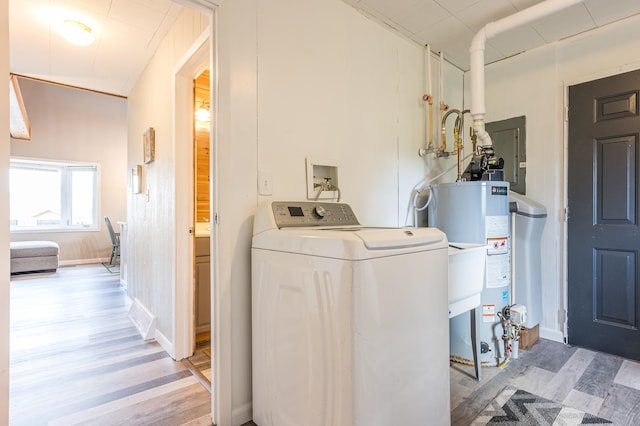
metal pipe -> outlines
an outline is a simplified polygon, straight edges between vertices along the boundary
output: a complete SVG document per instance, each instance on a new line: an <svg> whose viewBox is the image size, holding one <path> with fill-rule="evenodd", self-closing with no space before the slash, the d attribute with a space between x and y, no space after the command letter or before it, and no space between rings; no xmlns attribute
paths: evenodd
<svg viewBox="0 0 640 426"><path fill-rule="evenodd" d="M442 50L439 55L440 60L439 67L440 65L439 80L440 86L439 90L440 104L439 102L440 110L440 120L442 123L445 119L444 116L444 112L448 110L448 106L444 101L444 58ZM446 132L442 130L441 135L440 147L437 149L442 153L446 153Z"/></svg>
<svg viewBox="0 0 640 426"><path fill-rule="evenodd" d="M425 118L425 138L427 142L423 143L423 147L419 151L419 156L423 156L434 151L433 140L433 100L432 83L431 60L431 50L430 45L427 45L426 63L427 73L427 88L426 86L427 93L423 95L423 101L428 103L428 106Z"/></svg>
<svg viewBox="0 0 640 426"><path fill-rule="evenodd" d="M457 155L457 177L456 181L462 181L462 168L464 148L463 134L464 126L464 114L471 112L467 109L468 110L462 110L456 119L454 124L454 128L457 132L456 141L456 146L455 151Z"/></svg>
<svg viewBox="0 0 640 426"><path fill-rule="evenodd" d="M448 117L452 114L457 114L459 119L461 112L459 109L452 109L450 110L449 110L442 116L441 121L441 145L440 149L444 151L446 151L446 121Z"/></svg>

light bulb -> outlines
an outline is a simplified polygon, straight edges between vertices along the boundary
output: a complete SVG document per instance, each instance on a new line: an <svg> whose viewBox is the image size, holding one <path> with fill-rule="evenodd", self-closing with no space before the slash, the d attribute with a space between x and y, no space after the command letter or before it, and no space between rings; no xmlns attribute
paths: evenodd
<svg viewBox="0 0 640 426"><path fill-rule="evenodd" d="M205 108L198 108L200 109L196 110L195 115L196 120L202 122L206 122L210 121L211 115L210 117L210 112Z"/></svg>
<svg viewBox="0 0 640 426"><path fill-rule="evenodd" d="M72 20L65 20L61 31L64 38L71 43L82 46L90 45L94 40L91 28L84 24L80 22Z"/></svg>

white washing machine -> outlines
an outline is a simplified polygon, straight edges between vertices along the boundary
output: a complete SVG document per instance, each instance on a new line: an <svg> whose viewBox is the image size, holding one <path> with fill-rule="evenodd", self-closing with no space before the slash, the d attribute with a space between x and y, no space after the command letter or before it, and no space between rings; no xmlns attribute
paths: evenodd
<svg viewBox="0 0 640 426"><path fill-rule="evenodd" d="M258 426L429 425L450 425L448 284L448 246L445 234L435 228L367 228L360 225L348 204L311 202L272 202L259 207L255 218L252 251L252 345L253 367L253 420Z"/></svg>

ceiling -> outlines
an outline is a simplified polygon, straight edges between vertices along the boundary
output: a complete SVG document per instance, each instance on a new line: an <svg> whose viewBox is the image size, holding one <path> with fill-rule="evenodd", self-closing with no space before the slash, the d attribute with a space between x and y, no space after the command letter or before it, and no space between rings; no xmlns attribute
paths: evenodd
<svg viewBox="0 0 640 426"><path fill-rule="evenodd" d="M13 73L108 93L127 96L165 35L183 8L170 0L9 0L10 36L10 68ZM434 52L442 51L446 60L463 70L469 69L468 49L473 36L486 23L497 20L540 2L542 0L343 0L362 13L421 45L429 44ZM587 0L582 4L577 5L555 15L510 31L488 41L485 56L487 64L535 47L585 31L640 13L640 0ZM97 41L89 46L81 47L69 45L57 32L57 24L65 19L80 20L93 29Z"/></svg>
<svg viewBox="0 0 640 426"><path fill-rule="evenodd" d="M541 0L343 0L366 15L388 26L421 45L429 44L433 52L442 52L446 60L465 71L469 69L469 47L476 32L489 22L498 20L543 1ZM497 36L487 41L485 53L485 62L490 63L554 41L574 35L640 13L640 0L587 0L582 3L571 7L550 17L544 18Z"/></svg>
<svg viewBox="0 0 640 426"><path fill-rule="evenodd" d="M183 8L170 0L9 0L10 72L78 87L124 96L128 95L169 29ZM92 28L96 41L88 46L74 46L67 42L57 31L59 24L67 19L80 21Z"/></svg>

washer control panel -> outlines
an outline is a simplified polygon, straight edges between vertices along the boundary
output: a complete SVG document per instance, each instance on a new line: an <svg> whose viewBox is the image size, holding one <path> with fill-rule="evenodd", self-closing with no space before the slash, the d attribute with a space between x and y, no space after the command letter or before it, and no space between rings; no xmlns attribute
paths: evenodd
<svg viewBox="0 0 640 426"><path fill-rule="evenodd" d="M277 228L290 227L327 226L358 226L360 225L349 204L339 203L311 202L272 202L272 208Z"/></svg>

